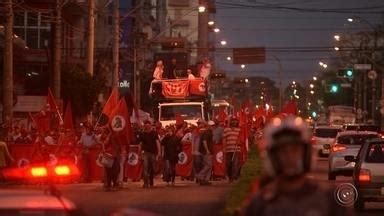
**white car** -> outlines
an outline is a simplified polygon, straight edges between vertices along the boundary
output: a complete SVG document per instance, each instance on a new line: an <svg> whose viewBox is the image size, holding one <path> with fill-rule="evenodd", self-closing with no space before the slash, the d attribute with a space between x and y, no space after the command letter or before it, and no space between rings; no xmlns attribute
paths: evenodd
<svg viewBox="0 0 384 216"><path fill-rule="evenodd" d="M73 215L84 215L81 211L77 209L73 203L65 198L58 196L51 195L51 194L41 190L0 189L0 215L14 216L33 215L42 215L47 216L66 215L68 216Z"/></svg>
<svg viewBox="0 0 384 216"><path fill-rule="evenodd" d="M337 135L335 143L331 147L331 151L329 157L329 163L328 180L335 180L337 175L342 175L351 176L353 172L355 163L354 162L346 161L344 157L348 155L356 156L358 153L362 145L366 144L367 141L373 139L381 137L377 132L357 131L344 131L346 132L341 132Z"/></svg>
<svg viewBox="0 0 384 216"><path fill-rule="evenodd" d="M329 146L334 142L337 135L341 130L340 128L327 126L319 126L314 129L313 138L313 147L316 152L319 156L328 156L330 152Z"/></svg>

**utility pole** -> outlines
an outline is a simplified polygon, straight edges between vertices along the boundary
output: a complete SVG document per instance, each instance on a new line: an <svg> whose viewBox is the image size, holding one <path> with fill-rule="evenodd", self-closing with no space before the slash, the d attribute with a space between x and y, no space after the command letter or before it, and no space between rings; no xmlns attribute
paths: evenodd
<svg viewBox="0 0 384 216"><path fill-rule="evenodd" d="M8 129L11 125L13 113L12 109L13 107L13 15L12 0L6 0L5 5L6 15L5 32L4 47L3 70L3 106L2 119L4 124Z"/></svg>
<svg viewBox="0 0 384 216"><path fill-rule="evenodd" d="M113 54L112 60L113 64L112 73L113 73L112 86L115 87L118 85L119 77L119 48L120 28L120 23L119 18L120 20L119 7L119 0L114 0L113 5L113 33L112 52L112 56Z"/></svg>
<svg viewBox="0 0 384 216"><path fill-rule="evenodd" d="M95 7L95 0L88 0L88 26L87 45L87 56L86 71L92 76L93 76L94 66L94 47L95 33L94 28L95 30L95 13L94 15Z"/></svg>
<svg viewBox="0 0 384 216"><path fill-rule="evenodd" d="M61 86L61 58L62 38L61 39L62 31L62 21L61 17L62 1L60 0L56 0L55 11L55 30L54 34L53 61L53 93L56 99L60 99L61 93L60 94Z"/></svg>
<svg viewBox="0 0 384 216"><path fill-rule="evenodd" d="M209 52L208 45L208 36L209 28L208 24L209 18L208 5L208 1L206 0L199 0L199 6L204 6L206 11L202 12L199 11L198 16L198 59L200 59L200 60L205 57L208 57L208 50Z"/></svg>

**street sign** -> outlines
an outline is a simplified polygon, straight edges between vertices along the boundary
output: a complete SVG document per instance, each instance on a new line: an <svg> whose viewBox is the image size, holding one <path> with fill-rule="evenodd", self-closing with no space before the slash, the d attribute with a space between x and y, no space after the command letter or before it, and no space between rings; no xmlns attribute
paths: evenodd
<svg viewBox="0 0 384 216"><path fill-rule="evenodd" d="M266 56L265 54L266 52L264 47L257 47L253 48L234 48L233 51L233 64L260 64L265 63Z"/></svg>
<svg viewBox="0 0 384 216"><path fill-rule="evenodd" d="M344 88L348 88L352 87L352 84L350 83L341 83L340 86Z"/></svg>
<svg viewBox="0 0 384 216"><path fill-rule="evenodd" d="M354 64L354 69L359 70L371 70L372 66L371 64Z"/></svg>

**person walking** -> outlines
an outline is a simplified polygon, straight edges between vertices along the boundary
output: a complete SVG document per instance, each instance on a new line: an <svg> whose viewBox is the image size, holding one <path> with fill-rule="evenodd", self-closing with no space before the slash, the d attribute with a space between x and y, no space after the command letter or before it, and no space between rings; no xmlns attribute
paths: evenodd
<svg viewBox="0 0 384 216"><path fill-rule="evenodd" d="M97 142L95 135L91 126L86 126L84 131L80 138L79 143L81 147L82 168L82 172L83 176L82 177L82 181L86 183L91 181L91 157L90 152L92 147L96 146Z"/></svg>
<svg viewBox="0 0 384 216"><path fill-rule="evenodd" d="M181 143L180 138L178 138L175 134L175 133L171 127L166 128L166 134L161 143L162 147L162 155L165 161L165 166L164 179L167 183L168 187L170 184L174 185L175 183L176 171L176 165L178 161L178 154L180 153L181 149Z"/></svg>
<svg viewBox="0 0 384 216"><path fill-rule="evenodd" d="M106 191L110 191L112 189L116 190L119 186L118 178L120 170L120 161L121 147L116 141L113 136L109 129L106 128L103 133L102 138L101 136L102 151L105 156L105 157L109 157L109 160L113 161L110 165L106 165L104 166L105 172L105 181L104 186Z"/></svg>
<svg viewBox="0 0 384 216"><path fill-rule="evenodd" d="M225 160L226 170L229 181L230 183L238 178L239 170L239 160L241 152L240 143L239 145L240 135L239 121L235 118L231 118L230 120L229 127L228 127L224 129L223 138L223 144L225 156Z"/></svg>
<svg viewBox="0 0 384 216"><path fill-rule="evenodd" d="M159 138L157 134L152 128L151 122L149 121L145 121L144 124L144 131L139 135L140 149L142 155L144 174L144 183L143 188L153 187L154 185L154 179L156 162L160 157L161 150Z"/></svg>
<svg viewBox="0 0 384 216"><path fill-rule="evenodd" d="M202 132L200 140L199 152L201 153L202 157L202 168L196 177L200 185L211 185L211 182L209 181L211 177L212 169L212 155L213 151L212 128L215 124L213 121L208 121L207 128Z"/></svg>

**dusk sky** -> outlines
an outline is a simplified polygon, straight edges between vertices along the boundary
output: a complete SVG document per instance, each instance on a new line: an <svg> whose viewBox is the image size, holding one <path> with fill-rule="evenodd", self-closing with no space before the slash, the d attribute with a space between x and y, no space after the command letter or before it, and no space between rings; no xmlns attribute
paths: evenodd
<svg viewBox="0 0 384 216"><path fill-rule="evenodd" d="M225 58L232 55L231 49L218 49L216 53L216 61L219 68L225 70L229 76L266 76L277 81L277 75L278 65L273 56L281 59L283 70L282 80L284 84L293 80L300 81L309 79L322 71L318 63L322 61L326 62L336 56L335 51L331 50L324 52L274 52L269 50L270 48L303 47L307 48L314 47L326 48L335 46L335 42L333 38L334 34L344 34L364 30L369 30L369 26L363 22L355 22L351 23L347 22L348 17L358 16L374 24L384 22L384 15L378 12L384 11L384 0L378 0L267 0L263 1L249 0L216 0L217 11L215 19L217 26L222 30L216 37L217 47L221 47L220 40L227 40L227 48L240 47L267 47L267 59L265 64L249 65L241 72L240 65L234 65ZM316 12L320 10L334 10L336 13L324 12ZM304 9L300 10L286 9L286 7ZM309 9L317 9L312 11Z"/></svg>

